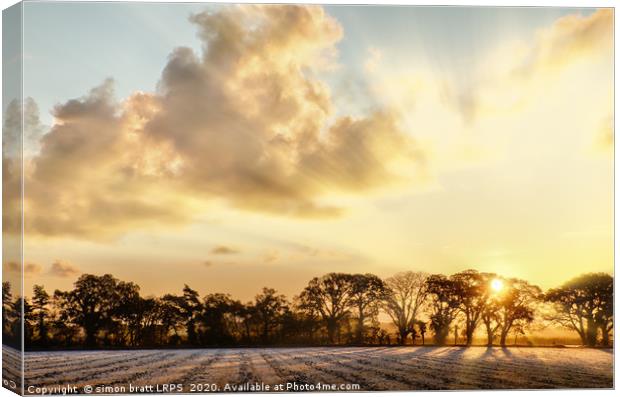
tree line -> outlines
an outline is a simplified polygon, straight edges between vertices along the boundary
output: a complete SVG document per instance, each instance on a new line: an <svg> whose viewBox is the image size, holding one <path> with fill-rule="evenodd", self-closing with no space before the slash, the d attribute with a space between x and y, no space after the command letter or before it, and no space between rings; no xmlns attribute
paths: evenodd
<svg viewBox="0 0 620 397"><path fill-rule="evenodd" d="M523 334L536 318L576 331L585 346L610 346L613 329L613 277L604 273L584 274L544 293L539 287L520 279L502 277L496 274L467 270L449 276L408 271L383 279L371 274L330 273L311 280L299 295L290 300L272 288L264 288L251 302L243 303L227 294L213 293L202 296L186 284L181 294L169 294L159 297L142 297L138 284L118 280L111 275L81 274L70 291L56 290L51 296L41 285L35 285L31 298L13 297L10 284L3 281L2 296L3 343L19 347L23 333L26 349L69 348L124 348L296 345L376 345L429 343L443 345L449 343L452 335L470 346L476 333L485 335L487 345L506 345L509 334ZM380 313L391 320L392 327L381 326Z"/></svg>

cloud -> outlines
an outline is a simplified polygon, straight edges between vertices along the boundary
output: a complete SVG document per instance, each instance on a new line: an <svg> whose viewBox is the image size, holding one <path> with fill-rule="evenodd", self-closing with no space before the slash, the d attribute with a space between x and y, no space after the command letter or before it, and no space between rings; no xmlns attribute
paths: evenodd
<svg viewBox="0 0 620 397"><path fill-rule="evenodd" d="M457 109L465 122L472 125L487 113L509 110L545 90L537 85L549 72L588 57L606 59L612 55L611 34L614 13L606 8L587 16L574 15L560 19L530 42L491 55L492 62L480 62L484 67L456 85L421 77L411 80L411 67L405 68L408 78L390 72L391 79L376 79L388 100L354 116L335 111L330 87L320 78L337 66L337 45L344 33L337 21L315 6L241 5L193 15L190 20L197 27L203 46L201 54L182 46L171 51L155 93L136 92L120 102L115 97L111 78L85 95L57 105L53 111L55 123L44 136L35 102L26 103L28 128L34 141L25 161L25 232L31 235L99 239L114 238L132 230L185 224L208 211L213 202L241 210L298 218L331 218L341 216L349 209L335 196L361 195L410 181L411 175L425 175L429 162L439 163L436 153L455 163L456 145L462 151L478 153L478 147L464 145L457 133L459 127L442 103L433 109L438 90L441 101ZM20 234L20 162L8 147L3 152L4 223L6 231ZM424 94L431 98L426 113L433 123L413 123L412 94L417 108L425 109ZM447 137L448 149L433 145L433 153L412 136L437 141L437 132ZM17 104L9 106L4 129L14 130L19 123ZM378 48L370 52L371 73L374 77L383 70Z"/></svg>
<svg viewBox="0 0 620 397"><path fill-rule="evenodd" d="M424 156L409 134L401 130L397 114L388 109L376 109L357 117L334 117L330 89L317 75L331 71L336 63L337 45L343 34L341 26L319 6L242 5L194 15L189 19L197 26L203 45L202 55L183 47L176 48L170 55L155 93L135 93L122 102L115 99L111 79L84 96L58 105L54 108L55 125L41 138L39 153L31 159L25 177L29 193L24 204L28 211L25 226L27 233L48 236L68 236L98 239L115 237L133 229L188 223L200 212L208 211L209 202L219 201L237 209L300 218L336 217L346 209L326 202L326 197L333 194L355 194L391 185L402 179L397 169L404 161L414 168L421 165Z"/></svg>
<svg viewBox="0 0 620 397"><path fill-rule="evenodd" d="M34 263L28 263L24 265L24 271L26 275L27 276L31 275L35 275L41 273L42 269L43 268L39 265Z"/></svg>
<svg viewBox="0 0 620 397"><path fill-rule="evenodd" d="M136 94L120 105L113 97L112 81L108 80L85 96L59 105L54 109L55 125L40 140L41 148L39 154L28 160L24 176L28 192L24 200L24 209L28 214L23 221L26 233L45 235L71 235L85 238L107 236L137 225L148 226L165 222L173 224L186 220L186 211L180 209L180 201L175 194L167 194L166 189L174 189L174 182L168 183L165 190L159 187L174 175L175 158L166 155L165 147L139 139L133 130L148 111L149 104L144 95ZM9 174L2 183L8 194L19 197L19 164L5 157L4 161ZM19 209L13 209L5 215L6 224L12 232L19 232Z"/></svg>
<svg viewBox="0 0 620 397"><path fill-rule="evenodd" d="M460 113L465 124L472 124L491 109L511 109L535 97L529 84L539 85L538 77L550 83L567 68L584 61L592 64L600 61L609 66L613 66L613 10L608 8L598 10L587 16L576 13L559 18L551 25L538 31L531 41L502 41L497 48L480 57L480 61L469 70L462 71L448 78L440 78L439 85L443 101Z"/></svg>
<svg viewBox="0 0 620 397"><path fill-rule="evenodd" d="M539 32L535 44L524 58L524 61L518 72L529 73L540 67L549 67L553 68L560 67L578 58L590 55L609 57L613 57L613 8L600 9L588 16L573 14L560 18L550 27Z"/></svg>
<svg viewBox="0 0 620 397"><path fill-rule="evenodd" d="M52 264L49 273L53 276L65 278L70 277L76 275L80 273L79 269L69 263L61 261L57 261Z"/></svg>
<svg viewBox="0 0 620 397"><path fill-rule="evenodd" d="M241 264L233 261L217 261L206 260L208 261L204 261L203 264L206 267L211 267L216 265L227 266L237 266Z"/></svg>
<svg viewBox="0 0 620 397"><path fill-rule="evenodd" d="M42 267L35 263L25 263L24 266L24 277L28 278L40 274L42 271ZM4 264L4 271L12 273L21 274L22 269L20 264L16 262L8 262Z"/></svg>
<svg viewBox="0 0 620 397"><path fill-rule="evenodd" d="M383 54L380 49L371 46L368 50L368 57L364 64L364 68L367 72L371 73L376 71L383 58Z"/></svg>
<svg viewBox="0 0 620 397"><path fill-rule="evenodd" d="M236 254L240 252L239 250L227 246L221 245L214 247L211 251L212 254L217 255L225 255Z"/></svg>
<svg viewBox="0 0 620 397"><path fill-rule="evenodd" d="M263 256L262 257L262 262L266 264L277 262L280 258L280 253L276 250L270 250L266 252L265 252Z"/></svg>

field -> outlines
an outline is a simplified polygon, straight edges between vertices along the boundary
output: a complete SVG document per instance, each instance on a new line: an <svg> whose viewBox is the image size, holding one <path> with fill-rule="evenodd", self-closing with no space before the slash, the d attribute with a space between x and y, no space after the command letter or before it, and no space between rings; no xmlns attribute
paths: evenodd
<svg viewBox="0 0 620 397"><path fill-rule="evenodd" d="M144 386L162 389L167 384L181 384L183 392L202 391L236 391L270 384L270 392L279 384L290 387L315 387L318 383L365 391L382 390L465 389L613 388L612 364L614 351L576 348L559 348L413 347L379 347L325 348L278 348L177 350L46 352L26 353L26 386L50 388L65 385L76 386L81 392L85 386L100 387L92 392L129 392L129 385L136 387Z"/></svg>

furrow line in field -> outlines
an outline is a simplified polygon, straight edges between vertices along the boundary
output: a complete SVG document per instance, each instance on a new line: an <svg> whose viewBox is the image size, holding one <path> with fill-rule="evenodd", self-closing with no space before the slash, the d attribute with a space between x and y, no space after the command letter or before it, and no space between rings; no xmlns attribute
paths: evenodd
<svg viewBox="0 0 620 397"><path fill-rule="evenodd" d="M157 362L151 362L135 369L131 372L124 373L122 378L118 379L113 382L108 381L104 383L113 386L117 386L131 384L135 385L154 384L154 374L163 373L171 369L175 369L179 364L187 361L191 361L200 355L200 352L194 352L190 354L186 351L179 351L165 360Z"/></svg>
<svg viewBox="0 0 620 397"><path fill-rule="evenodd" d="M281 353L283 356L300 361L319 372L333 375L346 381L345 383L350 383L359 384L362 390L376 390L381 387L380 384L376 384L359 375L357 370L353 371L346 371L352 369L344 365L340 364L335 367L325 365L325 362L317 362L312 358L316 357L311 353L303 352L301 355L295 351ZM327 382L331 384L335 382Z"/></svg>
<svg viewBox="0 0 620 397"><path fill-rule="evenodd" d="M456 389L473 388L487 388L491 385L498 384L494 381L501 379L502 388L519 387L523 386L519 381L523 378L513 377L514 372L506 369L498 369L496 361L493 366L475 361L475 359L465 359L450 357L435 356L431 354L422 354L414 355L407 353L404 358L399 358L394 354L383 355L377 358L381 361L395 365L404 366L404 370L410 366L414 366L417 373L424 374L433 378L433 382L437 383L438 378L442 380L444 384L442 388ZM547 382L537 382L536 380L528 379L530 385L546 386ZM509 374L508 378L500 376L504 373ZM377 357L368 357L371 360Z"/></svg>
<svg viewBox="0 0 620 397"><path fill-rule="evenodd" d="M597 350L581 349L570 352L564 349L554 349L557 351L545 352L545 354L538 354L536 357L550 365L556 365L560 366L569 365L573 366L577 365L587 373L591 373L593 369L596 372L602 372L610 370L610 363L613 358L613 354Z"/></svg>
<svg viewBox="0 0 620 397"><path fill-rule="evenodd" d="M167 355L163 352L159 352L147 357L143 357L139 360L132 358L124 359L122 365L108 365L105 369L97 368L89 368L81 372L76 372L72 374L62 372L64 376L53 379L41 385L50 385L66 383L74 384L79 387L87 384L92 385L96 385L109 383L114 377L122 375L138 367L159 360Z"/></svg>
<svg viewBox="0 0 620 397"><path fill-rule="evenodd" d="M577 358L567 362L549 362L545 360L540 362L539 366L534 370L539 371L543 368L545 373L553 384L559 387L575 387L579 388L588 387L612 387L613 383L613 376L610 363L607 375L603 370L593 371L583 367L581 363L577 364ZM523 376L530 375L526 371Z"/></svg>
<svg viewBox="0 0 620 397"><path fill-rule="evenodd" d="M314 357L318 358L322 361L326 361L337 367L345 367L350 369L357 374L365 374L364 378L372 383L370 386L372 390L408 390L412 387L415 389L429 389L429 384L428 380L414 379L391 372L381 365L367 360L362 359L363 355L368 354L368 350L358 353L353 351L344 357L336 356L332 354L322 354L322 352L314 353ZM388 380L387 385L381 379Z"/></svg>
<svg viewBox="0 0 620 397"><path fill-rule="evenodd" d="M184 374L183 376L176 378L168 383L175 384L181 384L194 383L196 379L200 378L200 377L205 375L210 367L222 357L223 351L218 349L217 351L213 352L213 350L203 351L201 355L203 360L199 361L188 370Z"/></svg>
<svg viewBox="0 0 620 397"><path fill-rule="evenodd" d="M548 361L544 359L544 354L540 354L540 350L523 351L517 350L518 358L510 356L505 356L499 359L499 366L506 369L508 373L522 373L525 378L531 377L532 368L535 368L536 378L547 384L547 387L566 387L570 385L579 386L581 384L573 382L574 376L581 377L585 383L580 386L604 382L607 378L604 373L595 369L587 368L582 363L577 364L574 356L570 363L570 371L561 361ZM490 362L494 357L485 357L483 361Z"/></svg>
<svg viewBox="0 0 620 397"><path fill-rule="evenodd" d="M29 378L37 378L51 376L58 373L60 368L64 372L75 371L73 370L99 369L133 360L149 357L160 354L159 352L146 352L128 353L121 355L116 355L112 357L108 356L105 352L101 352L101 358L92 360L78 356L72 356L70 360L66 360L63 362L57 362L53 365L47 366L43 368L34 369L34 370L26 366L26 372Z"/></svg>
<svg viewBox="0 0 620 397"><path fill-rule="evenodd" d="M273 385L282 383L282 380L276 373L266 360L255 350L247 351L250 369L256 378L258 382L262 382L269 385Z"/></svg>
<svg viewBox="0 0 620 397"><path fill-rule="evenodd" d="M238 369L239 371L237 384L242 384L260 382L260 379L256 375L253 370L249 359L247 353L244 351L240 351L239 356L240 354L240 361Z"/></svg>
<svg viewBox="0 0 620 397"><path fill-rule="evenodd" d="M502 370L508 371L513 374L515 370L521 369L519 366L511 367L515 363L507 362L505 358L489 357L488 359L479 357L472 358L460 357L466 353L466 350L456 350L459 356L444 354L446 355L431 354L423 354L417 355L409 353L400 354L400 359L396 354L392 354L384 356L385 360L403 363L406 362L415 361L419 359L430 365L434 365L439 368L454 367L458 367L466 365L466 367L472 371L483 371L489 369L489 364L502 365L508 367ZM463 348L450 348L452 352L455 349L465 349Z"/></svg>
<svg viewBox="0 0 620 397"><path fill-rule="evenodd" d="M207 371L195 372L190 383L215 384L221 389L225 384L229 383L238 376L238 353L233 349L226 349L222 351L217 360L215 360L207 367Z"/></svg>
<svg viewBox="0 0 620 397"><path fill-rule="evenodd" d="M340 377L335 377L331 374L323 374L310 367L303 363L297 362L282 362L282 358L281 353L276 351L273 349L269 349L267 353L263 352L261 354L262 357L282 381L284 383L312 384L321 381L327 383L341 383L344 379ZM316 376L320 374L320 377L311 377L310 373Z"/></svg>
<svg viewBox="0 0 620 397"><path fill-rule="evenodd" d="M504 388L510 387L515 388L522 387L533 388L531 387L546 388L561 386L566 386L566 378L557 379L552 376L549 371L550 367L541 362L539 358L535 356L528 356L523 363L515 363L511 357L496 357L492 356L479 358L466 358L462 360L458 360L451 356L433 355L429 355L422 356L427 364L434 362L446 371L455 372L471 375L474 379L479 378L481 373L492 372L499 382L494 382ZM480 382L472 386L483 388L488 387L488 383ZM393 360L395 354L391 354L383 357L385 361ZM509 384L508 379L513 380L512 384ZM533 372L532 368L537 368ZM524 359L523 356L518 359Z"/></svg>
<svg viewBox="0 0 620 397"><path fill-rule="evenodd" d="M59 354L55 352L51 352L47 353L43 352L31 353L27 353L25 357L26 366L26 370L31 371L38 371L56 367L60 363L65 363L68 361L78 362L82 364L86 362L94 364L95 363L114 358L122 357L129 353L128 351L118 352L106 352L101 351L91 354Z"/></svg>
<svg viewBox="0 0 620 397"><path fill-rule="evenodd" d="M371 353L367 351L359 354L354 352L350 354L348 358L340 357L334 359L334 364L339 365L352 365L346 363L354 361L363 361L364 366L358 366L362 370L371 368L375 371L381 373L385 376L397 379L401 382L419 389L430 389L447 388L453 381L452 377L438 366L434 371L414 363L407 365L402 365L401 369L388 368L398 373L393 373L386 371L385 361L383 363L383 356L378 356L368 355ZM438 380L440 380L447 386L438 387ZM415 374L415 378L410 377Z"/></svg>
<svg viewBox="0 0 620 397"><path fill-rule="evenodd" d="M395 357L392 355L382 355L379 359L386 365L396 366L400 370L405 371L410 371L414 369L417 374L428 374L436 384L438 376L443 382L442 388L451 389L490 388L505 370L498 371L497 367L490 366L467 358L439 358L426 354L421 354L414 356L410 356L405 359ZM510 376L507 381L505 377L500 384L504 387L518 387L519 383L512 381ZM375 357L371 356L366 359L372 361Z"/></svg>
<svg viewBox="0 0 620 397"><path fill-rule="evenodd" d="M145 353L140 354L136 357L135 355L130 353L121 360L111 359L106 359L103 365L97 365L97 363L89 362L85 360L81 360L79 357L75 357L73 362L66 363L64 366L58 365L53 370L41 373L34 371L26 371L26 377L31 383L39 385L43 382L58 382L61 376L65 376L62 381L72 381L74 380L66 377L69 375L78 376L78 374L83 377L75 380L76 381L87 379L93 375L98 374L115 371L120 367L125 368L124 364L131 363L133 364L125 366L128 368L135 365L139 365L144 361L150 361L154 358L164 355L160 350L155 352Z"/></svg>
<svg viewBox="0 0 620 397"><path fill-rule="evenodd" d="M21 372L20 368L19 363L18 363L14 365L7 365L7 363L3 362L2 371L2 375L4 379L16 381L21 378Z"/></svg>

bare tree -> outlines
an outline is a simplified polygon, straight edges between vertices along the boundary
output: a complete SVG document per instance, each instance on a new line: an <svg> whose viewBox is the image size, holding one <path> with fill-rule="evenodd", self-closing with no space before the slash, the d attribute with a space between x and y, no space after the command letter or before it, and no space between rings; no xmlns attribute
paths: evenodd
<svg viewBox="0 0 620 397"><path fill-rule="evenodd" d="M427 288L426 281L428 277L427 273L407 271L399 273L385 280L387 291L383 307L384 311L389 315L398 331L399 339L399 344L405 344L408 334L410 333L417 321L418 315L427 296Z"/></svg>

